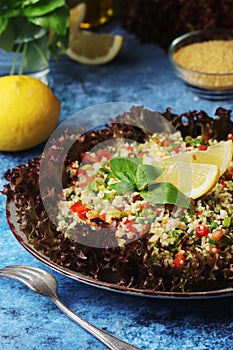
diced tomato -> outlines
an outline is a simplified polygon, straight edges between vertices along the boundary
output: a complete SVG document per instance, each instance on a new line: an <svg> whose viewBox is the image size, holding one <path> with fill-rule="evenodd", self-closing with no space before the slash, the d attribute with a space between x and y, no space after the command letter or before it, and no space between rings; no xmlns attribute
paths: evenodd
<svg viewBox="0 0 233 350"><path fill-rule="evenodd" d="M225 178L228 180L232 180L233 178L233 173L226 172L228 173L225 174Z"/></svg>
<svg viewBox="0 0 233 350"><path fill-rule="evenodd" d="M171 140L167 139L169 140L164 140L163 145L165 147L169 146L170 145L173 143L173 140Z"/></svg>
<svg viewBox="0 0 233 350"><path fill-rule="evenodd" d="M183 266L185 266L185 257L182 251L179 252L175 255L174 264L175 267L179 268Z"/></svg>
<svg viewBox="0 0 233 350"><path fill-rule="evenodd" d="M205 145L199 145L198 148L198 150L203 151L207 150L208 147Z"/></svg>
<svg viewBox="0 0 233 350"><path fill-rule="evenodd" d="M109 152L107 153L105 149L99 148L101 149L98 149L96 153L99 158L99 160L100 162L103 157L104 157L109 160L110 158L111 160L112 155L113 154Z"/></svg>
<svg viewBox="0 0 233 350"><path fill-rule="evenodd" d="M74 169L75 168L73 164L71 163L67 165L67 169L70 169L68 168Z"/></svg>
<svg viewBox="0 0 233 350"><path fill-rule="evenodd" d="M233 167L229 167L226 172L225 174L225 178L228 180L232 180L233 178Z"/></svg>
<svg viewBox="0 0 233 350"><path fill-rule="evenodd" d="M162 210L160 209L156 209L155 211L157 216L159 216L162 212Z"/></svg>
<svg viewBox="0 0 233 350"><path fill-rule="evenodd" d="M81 153L80 155L83 163L87 164L88 163L92 163L99 162L100 160L100 158L98 156L87 153Z"/></svg>
<svg viewBox="0 0 233 350"><path fill-rule="evenodd" d="M146 155L148 154L145 152L141 152L143 151L139 152L138 156L141 158L142 158Z"/></svg>
<svg viewBox="0 0 233 350"><path fill-rule="evenodd" d="M227 188L228 186L226 182L227 181L221 180L220 181L220 182L223 187L223 188Z"/></svg>
<svg viewBox="0 0 233 350"><path fill-rule="evenodd" d="M225 232L223 229L218 229L214 231L213 230L211 238L215 241L219 241L222 236L224 236Z"/></svg>
<svg viewBox="0 0 233 350"><path fill-rule="evenodd" d="M140 204L140 210L142 210L146 208L149 208L150 204L147 202L145 203Z"/></svg>
<svg viewBox="0 0 233 350"><path fill-rule="evenodd" d="M132 220L128 220L128 218L124 223L127 227L130 232L137 233L137 228L133 225L136 223Z"/></svg>
<svg viewBox="0 0 233 350"><path fill-rule="evenodd" d="M73 212L78 214L79 218L83 220L87 219L87 214L89 210L86 205L81 204L80 202L77 202L70 207L70 208Z"/></svg>
<svg viewBox="0 0 233 350"><path fill-rule="evenodd" d="M104 214L99 215L99 218L104 221L106 221L106 213L102 213Z"/></svg>
<svg viewBox="0 0 233 350"><path fill-rule="evenodd" d="M134 147L130 145L129 144L126 148L127 150L133 152L134 151Z"/></svg>
<svg viewBox="0 0 233 350"><path fill-rule="evenodd" d="M197 218L202 215L202 212L200 211L198 212L196 212L196 216Z"/></svg>
<svg viewBox="0 0 233 350"><path fill-rule="evenodd" d="M218 254L219 250L219 248L217 247L213 247L212 246L211 251L214 255Z"/></svg>
<svg viewBox="0 0 233 350"><path fill-rule="evenodd" d="M181 150L181 145L177 145L177 146L173 148L173 150L175 153L179 153Z"/></svg>
<svg viewBox="0 0 233 350"><path fill-rule="evenodd" d="M100 162L104 156L107 160L111 159L112 155L109 151L107 154L106 150L102 149L98 149L96 153L97 154L91 154L87 152L88 153L81 153L80 155L83 162L84 163L91 163Z"/></svg>
<svg viewBox="0 0 233 350"><path fill-rule="evenodd" d="M233 142L233 135L232 134L228 134L227 139L228 140L232 140Z"/></svg>
<svg viewBox="0 0 233 350"><path fill-rule="evenodd" d="M76 176L85 175L87 174L86 170L82 169L80 169L76 171Z"/></svg>
<svg viewBox="0 0 233 350"><path fill-rule="evenodd" d="M210 232L209 228L206 226L202 224L200 224L196 227L195 231L198 236L201 237L207 236Z"/></svg>

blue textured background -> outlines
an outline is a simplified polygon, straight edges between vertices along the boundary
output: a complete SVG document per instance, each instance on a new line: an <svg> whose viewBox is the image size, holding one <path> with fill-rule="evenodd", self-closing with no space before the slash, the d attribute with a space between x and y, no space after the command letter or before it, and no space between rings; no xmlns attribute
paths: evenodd
<svg viewBox="0 0 233 350"><path fill-rule="evenodd" d="M217 349L224 349L228 350L233 348L233 297L194 301L156 300L114 293L91 287L53 272L58 280L61 299L72 309L94 324L146 350ZM56 62L51 61L50 85L62 104L61 121L84 108L106 102L127 102L141 104L161 112L171 106L174 113L181 113L191 110L204 110L213 116L217 107L221 106L228 109L233 109L233 101L213 102L200 99L188 90L186 86L175 77L165 52L159 47L141 44L133 37L117 26L110 26L103 29L124 34L125 38L123 49L115 60L107 65L99 67L88 67L76 63L63 56ZM18 282L4 278L0 278L0 348L4 350L13 350L17 349L30 350L38 349L65 350L76 349L87 350L91 349L102 350L107 348L100 343L61 313L51 301L34 293ZM5 213L5 197L0 194L0 267L12 264L25 264L48 268L44 266L23 249L12 235L7 223ZM40 146L30 151L15 153L0 153L0 189L4 184L3 174L7 170L42 152L44 147Z"/></svg>

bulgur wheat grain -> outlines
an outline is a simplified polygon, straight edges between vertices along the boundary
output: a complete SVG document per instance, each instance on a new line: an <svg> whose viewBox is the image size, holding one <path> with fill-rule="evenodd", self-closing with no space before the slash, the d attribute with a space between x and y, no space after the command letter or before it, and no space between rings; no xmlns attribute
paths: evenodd
<svg viewBox="0 0 233 350"><path fill-rule="evenodd" d="M233 40L210 40L207 41L190 44L178 50L173 56L174 61L182 68L194 71L195 72L185 72L182 78L190 83L206 88L212 89L225 88L233 88Z"/></svg>

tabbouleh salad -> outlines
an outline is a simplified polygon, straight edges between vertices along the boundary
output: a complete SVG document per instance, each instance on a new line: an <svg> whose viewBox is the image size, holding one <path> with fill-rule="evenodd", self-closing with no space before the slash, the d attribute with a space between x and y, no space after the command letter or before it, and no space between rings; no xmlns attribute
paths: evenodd
<svg viewBox="0 0 233 350"><path fill-rule="evenodd" d="M159 201L148 200L149 186L153 176L158 176L161 170L143 167L143 158L149 153L160 159L169 154L197 149L204 151L211 145L227 138L228 133L233 133L233 124L231 120L231 112L219 107L216 112L217 118L211 118L204 111L198 112L194 111L179 115L172 114L169 108L163 115L179 132L169 135L159 134L149 135L127 123L127 117L137 120L149 113L150 121L150 112L142 107L133 107L130 112L116 118L117 123L113 122L104 129L87 132L81 139L77 139L68 153L64 166L64 185L62 193L54 196L54 189L61 176L61 168L56 166L56 162L60 163L61 149L66 136L62 137L56 147L52 146L47 155L48 163L45 182L51 181L53 187L48 189L48 197L52 198L52 208L58 206L55 216L57 220L56 225L45 209L39 183L39 171L42 157L35 158L6 172L5 177L8 181L2 192L7 196L8 203L13 200L16 207L20 228L27 237L29 244L56 264L85 275L93 279L110 282L128 288L146 291L187 292L205 291L233 286L233 222L232 218L233 204L233 164L224 172L213 189L201 197L195 199L179 196L180 203L174 201L175 188L169 187L170 197L164 201L161 194L164 187L159 187ZM130 140L119 147L113 144L102 143L120 137ZM184 115L189 124L182 124ZM139 171L143 168L146 172L146 177ZM152 183L153 190L158 188ZM122 169L119 173L119 163ZM105 244L99 246L100 241Z"/></svg>

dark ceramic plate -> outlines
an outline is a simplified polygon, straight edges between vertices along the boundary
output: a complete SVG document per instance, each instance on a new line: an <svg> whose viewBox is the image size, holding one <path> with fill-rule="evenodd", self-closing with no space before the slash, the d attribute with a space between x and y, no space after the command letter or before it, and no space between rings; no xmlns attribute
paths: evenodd
<svg viewBox="0 0 233 350"><path fill-rule="evenodd" d="M115 292L120 292L125 294L139 296L156 298L179 299L194 299L211 298L220 297L233 296L233 288L228 288L216 290L197 292L188 292L184 293L178 292L168 292L145 290L137 289L133 288L129 288L112 283L95 280L88 276L71 270L67 268L61 266L57 264L52 261L47 257L38 252L34 247L29 244L25 234L21 231L19 227L16 208L13 202L7 202L6 209L7 219L12 232L20 244L30 253L37 259L49 267L58 272L66 276L87 284L107 290Z"/></svg>

